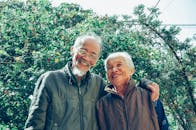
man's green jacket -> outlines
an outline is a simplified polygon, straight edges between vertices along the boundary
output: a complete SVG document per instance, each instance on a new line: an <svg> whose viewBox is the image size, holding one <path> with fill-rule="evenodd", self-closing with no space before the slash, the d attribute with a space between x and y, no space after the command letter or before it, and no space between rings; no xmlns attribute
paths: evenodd
<svg viewBox="0 0 196 130"><path fill-rule="evenodd" d="M81 81L81 83L78 83L75 76L72 73L70 68L72 63L68 63L63 69L55 71L51 71L44 74L38 79L34 92L32 101L29 112L28 118L25 125L25 130L98 130L96 118L95 107L96 102L100 97L104 95L104 91L105 83L103 79L99 76L95 74L88 72Z"/></svg>

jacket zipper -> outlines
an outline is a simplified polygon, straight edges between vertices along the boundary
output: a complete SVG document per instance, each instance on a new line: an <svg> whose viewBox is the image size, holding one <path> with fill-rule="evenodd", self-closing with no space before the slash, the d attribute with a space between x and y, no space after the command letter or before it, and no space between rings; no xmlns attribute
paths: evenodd
<svg viewBox="0 0 196 130"><path fill-rule="evenodd" d="M124 97L122 100L123 100L124 108L125 113L124 113L126 120L126 126L127 130L129 130L128 119L127 112L127 108Z"/></svg>
<svg viewBox="0 0 196 130"><path fill-rule="evenodd" d="M83 113L83 99L82 95L81 88L82 87L78 86L78 94L79 102L79 106L80 120L80 126L81 130L84 130L84 126Z"/></svg>

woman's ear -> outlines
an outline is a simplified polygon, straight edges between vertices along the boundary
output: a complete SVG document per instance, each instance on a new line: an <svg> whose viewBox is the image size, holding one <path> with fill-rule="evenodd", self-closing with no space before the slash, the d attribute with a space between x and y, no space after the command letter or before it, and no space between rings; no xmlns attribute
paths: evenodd
<svg viewBox="0 0 196 130"><path fill-rule="evenodd" d="M72 57L74 53L74 47L72 45L70 48L70 53Z"/></svg>
<svg viewBox="0 0 196 130"><path fill-rule="evenodd" d="M106 73L106 78L108 83L110 83L107 72Z"/></svg>
<svg viewBox="0 0 196 130"><path fill-rule="evenodd" d="M130 68L130 75L133 75L135 73L135 69L134 68Z"/></svg>

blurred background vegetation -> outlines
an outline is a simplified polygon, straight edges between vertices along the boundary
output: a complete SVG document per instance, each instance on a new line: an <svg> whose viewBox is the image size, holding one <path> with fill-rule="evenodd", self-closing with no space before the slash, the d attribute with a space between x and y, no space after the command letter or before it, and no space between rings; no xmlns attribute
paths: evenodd
<svg viewBox="0 0 196 130"><path fill-rule="evenodd" d="M99 16L91 10L84 10L79 5L63 3L57 7L53 7L49 0L28 0L24 2L17 0L5 0L0 2L0 107L0 129L4 129L19 130L23 129L25 121L27 117L30 103L30 98L33 92L35 82L42 73L49 70L61 69L71 58L69 50L77 36L86 32L94 32L100 36L103 40L104 46L102 55L95 68L91 70L105 78L105 74L103 65L103 61L110 52L119 51L126 51L132 55L136 68L136 73L134 76L135 80L145 77L158 83L160 87L160 97L164 105L169 122L171 130L183 129L186 130L193 130L196 126L196 104L195 100L196 92L195 86L196 78L196 71L195 67L196 55L196 35L183 41L179 41L176 37L179 33L181 29L175 26L168 27L162 26L162 22L158 18L160 13L158 8L147 8L143 5L138 5L134 10L134 18L128 15L118 16ZM149 15L145 13L147 11Z"/></svg>

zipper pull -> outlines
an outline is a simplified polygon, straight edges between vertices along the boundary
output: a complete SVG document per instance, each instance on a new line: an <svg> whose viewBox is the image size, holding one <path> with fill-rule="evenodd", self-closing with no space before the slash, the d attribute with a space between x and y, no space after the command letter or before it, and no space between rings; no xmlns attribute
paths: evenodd
<svg viewBox="0 0 196 130"><path fill-rule="evenodd" d="M80 96L82 93L81 92L81 88L79 86L78 88Z"/></svg>

